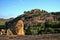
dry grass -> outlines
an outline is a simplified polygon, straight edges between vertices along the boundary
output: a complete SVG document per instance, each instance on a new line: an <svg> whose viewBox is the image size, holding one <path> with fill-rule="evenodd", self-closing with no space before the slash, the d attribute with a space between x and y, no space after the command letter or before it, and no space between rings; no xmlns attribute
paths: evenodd
<svg viewBox="0 0 60 40"><path fill-rule="evenodd" d="M16 35L9 36L3 35L0 36L0 40L60 40L60 34L42 34L38 35L26 35L22 36Z"/></svg>

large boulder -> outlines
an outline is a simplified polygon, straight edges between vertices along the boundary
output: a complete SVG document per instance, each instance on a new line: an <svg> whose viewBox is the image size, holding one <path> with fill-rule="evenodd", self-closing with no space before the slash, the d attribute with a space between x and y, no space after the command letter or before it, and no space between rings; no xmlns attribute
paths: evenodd
<svg viewBox="0 0 60 40"><path fill-rule="evenodd" d="M24 24L22 20L18 20L14 28L16 34L19 35L24 35Z"/></svg>
<svg viewBox="0 0 60 40"><path fill-rule="evenodd" d="M9 22L5 25L7 25L7 35L24 35L24 24L22 20L18 20L14 22L16 23L14 24L13 22Z"/></svg>

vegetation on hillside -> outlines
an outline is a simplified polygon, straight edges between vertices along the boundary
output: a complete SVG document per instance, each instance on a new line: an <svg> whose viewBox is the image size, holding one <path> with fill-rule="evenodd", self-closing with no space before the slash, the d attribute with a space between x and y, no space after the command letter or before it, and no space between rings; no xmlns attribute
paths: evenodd
<svg viewBox="0 0 60 40"><path fill-rule="evenodd" d="M18 16L12 20L11 21L7 21L9 22L5 25L12 29L17 21L19 20L23 20L24 24L24 26L25 34L30 35L31 34L32 35L41 34L45 34L56 33L60 33L60 12L52 12L50 13L44 10L36 9L34 9L30 11L24 11L24 14L23 14L19 16ZM1 23L1 22L0 21L0 23ZM3 23L2 22L2 24L3 24Z"/></svg>

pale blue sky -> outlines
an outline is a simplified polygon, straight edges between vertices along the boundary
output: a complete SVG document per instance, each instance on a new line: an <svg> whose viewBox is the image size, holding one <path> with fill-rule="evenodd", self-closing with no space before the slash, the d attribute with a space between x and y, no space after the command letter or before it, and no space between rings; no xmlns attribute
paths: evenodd
<svg viewBox="0 0 60 40"><path fill-rule="evenodd" d="M17 16L22 14L24 11L31 10L37 8L43 10L41 9L48 11L49 12L53 12L60 11L60 0L0 0L0 18L4 18L17 17Z"/></svg>

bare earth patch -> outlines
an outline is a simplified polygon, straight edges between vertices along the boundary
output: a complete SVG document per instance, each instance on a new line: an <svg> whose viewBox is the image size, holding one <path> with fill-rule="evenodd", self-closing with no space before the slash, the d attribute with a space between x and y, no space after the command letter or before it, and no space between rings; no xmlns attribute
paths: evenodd
<svg viewBox="0 0 60 40"><path fill-rule="evenodd" d="M0 40L60 40L60 34L42 34L38 35L26 35L22 36L16 35L9 36L3 35L0 36Z"/></svg>

